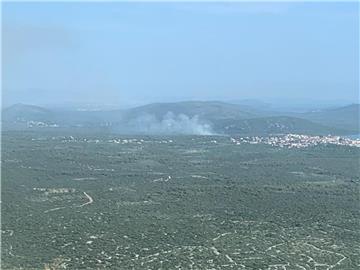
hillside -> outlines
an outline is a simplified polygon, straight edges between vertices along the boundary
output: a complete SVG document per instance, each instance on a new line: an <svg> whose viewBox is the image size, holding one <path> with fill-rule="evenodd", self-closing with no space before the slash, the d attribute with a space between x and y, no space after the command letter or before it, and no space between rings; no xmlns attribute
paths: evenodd
<svg viewBox="0 0 360 270"><path fill-rule="evenodd" d="M239 105L216 101L185 101L187 102L167 103L155 103L142 106L138 107L128 110L126 114L127 119L131 119L146 114L154 115L158 119L162 118L167 112L171 112L176 115L180 114L184 114L190 117L197 115L200 119L211 121L221 119L243 119L252 118L257 116L256 114L248 111L246 106Z"/></svg>
<svg viewBox="0 0 360 270"><path fill-rule="evenodd" d="M21 122L33 120L34 121L47 121L53 116L51 111L47 109L38 106L22 104L18 103L20 104L16 104L4 109L2 113L3 120L7 122Z"/></svg>
<svg viewBox="0 0 360 270"><path fill-rule="evenodd" d="M116 122L120 120L122 112L120 110L112 111L87 111L65 110L54 110L32 105L20 104L16 104L2 110L2 126L4 130L34 128L51 128L58 127L67 128L82 127L97 128L109 124L109 122Z"/></svg>
<svg viewBox="0 0 360 270"><path fill-rule="evenodd" d="M240 120L228 120L220 121L216 123L215 130L218 132L223 132L226 134L236 134L247 135L251 136L256 135L283 134L288 133L326 135L329 134L347 134L347 131L335 128L325 126L303 119L293 117L283 116L277 116L273 117L265 117L248 119Z"/></svg>
<svg viewBox="0 0 360 270"><path fill-rule="evenodd" d="M8 130L17 129L25 129L32 126L37 125L42 127L54 125L54 115L52 111L38 106L22 104L16 104L6 108L2 112L2 129L5 130L10 129Z"/></svg>
<svg viewBox="0 0 360 270"><path fill-rule="evenodd" d="M297 115L297 117L303 118L311 121L317 123L328 126L333 127L344 129L351 131L354 133L359 133L360 113L360 104L352 104L344 107L335 108L317 111L300 114Z"/></svg>
<svg viewBox="0 0 360 270"><path fill-rule="evenodd" d="M346 107L297 115L277 116L270 114L266 115L263 111L258 113L246 106L214 101L209 102L195 101L168 103L156 103L138 107L123 111L119 110L103 111L53 110L31 105L17 104L3 110L2 117L3 130L20 129L55 128L80 130L85 129L89 132L93 131L112 132L124 134L130 133L135 134L196 134L200 135L217 134L263 135L285 133L320 134L357 134L354 122L359 121L355 111L360 109L358 105L351 105Z"/></svg>

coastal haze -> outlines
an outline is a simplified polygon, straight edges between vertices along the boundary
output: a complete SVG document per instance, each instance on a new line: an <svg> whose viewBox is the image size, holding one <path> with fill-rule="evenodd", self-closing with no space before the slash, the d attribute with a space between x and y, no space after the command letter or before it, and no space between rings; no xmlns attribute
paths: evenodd
<svg viewBox="0 0 360 270"><path fill-rule="evenodd" d="M359 48L359 4L354 2L340 3L305 2L251 3L244 2L212 3L132 3L128 2L86 3L7 3L2 3L2 76L1 231L1 269L208 269L283 270L358 269L360 265L359 205L360 161Z"/></svg>
<svg viewBox="0 0 360 270"><path fill-rule="evenodd" d="M3 79L2 83L4 107L19 103L38 105L88 104L114 106L118 108L131 107L157 102L174 102L192 100L216 100L228 102L255 99L268 103L276 103L284 107L291 105L345 105L358 102L359 75L359 54L358 3L298 3L67 3L4 3L2 7L3 67Z"/></svg>

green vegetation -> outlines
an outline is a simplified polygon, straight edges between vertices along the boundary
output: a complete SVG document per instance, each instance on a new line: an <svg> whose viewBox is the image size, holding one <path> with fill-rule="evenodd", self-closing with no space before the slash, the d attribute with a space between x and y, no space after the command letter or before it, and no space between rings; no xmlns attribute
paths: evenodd
<svg viewBox="0 0 360 270"><path fill-rule="evenodd" d="M359 161L360 149L340 146L320 146L301 149L284 149L263 145L234 145L228 137L196 136L175 136L169 137L89 135L19 132L4 132L2 150L2 269L104 269L312 269L358 269L360 264L359 201Z"/></svg>

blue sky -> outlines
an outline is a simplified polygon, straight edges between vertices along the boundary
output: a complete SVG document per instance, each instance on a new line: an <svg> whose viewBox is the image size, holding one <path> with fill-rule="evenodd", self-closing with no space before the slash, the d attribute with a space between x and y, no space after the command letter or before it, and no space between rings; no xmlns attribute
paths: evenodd
<svg viewBox="0 0 360 270"><path fill-rule="evenodd" d="M358 98L359 78L358 3L185 3L122 3L118 2L98 3L5 3L2 8L3 90L3 102L7 104L20 102L37 104L82 103L103 103L127 106L151 102L194 99L201 100L279 99L306 100L342 100L355 103Z"/></svg>

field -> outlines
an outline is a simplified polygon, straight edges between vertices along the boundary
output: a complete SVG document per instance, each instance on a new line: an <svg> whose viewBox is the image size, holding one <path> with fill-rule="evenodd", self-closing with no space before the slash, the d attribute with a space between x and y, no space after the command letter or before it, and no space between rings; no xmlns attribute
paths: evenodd
<svg viewBox="0 0 360 270"><path fill-rule="evenodd" d="M149 137L18 132L4 132L2 141L2 269L231 269L319 269L360 269L359 161L360 149L343 146L319 146L300 149L290 149L248 144L234 145L227 136L189 136Z"/></svg>

